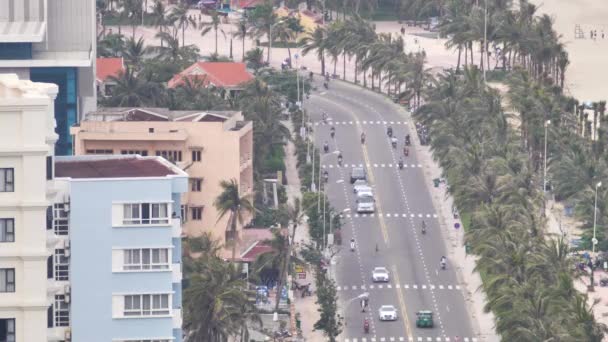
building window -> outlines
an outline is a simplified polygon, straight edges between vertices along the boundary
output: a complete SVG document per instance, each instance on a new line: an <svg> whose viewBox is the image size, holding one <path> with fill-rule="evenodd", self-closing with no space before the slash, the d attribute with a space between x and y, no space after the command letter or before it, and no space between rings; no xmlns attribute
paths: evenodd
<svg viewBox="0 0 608 342"><path fill-rule="evenodd" d="M15 342L16 340L16 334L15 319L9 319L3 318L5 319L0 319L0 342Z"/></svg>
<svg viewBox="0 0 608 342"><path fill-rule="evenodd" d="M182 223L186 222L188 217L188 206L186 205L181 205L181 217Z"/></svg>
<svg viewBox="0 0 608 342"><path fill-rule="evenodd" d="M51 156L47 156L46 159L46 179L48 180L52 180L53 178L53 157Z"/></svg>
<svg viewBox="0 0 608 342"><path fill-rule="evenodd" d="M143 156L148 156L148 151L146 150L121 150L121 154L125 155L128 154L137 154Z"/></svg>
<svg viewBox="0 0 608 342"><path fill-rule="evenodd" d="M193 150L192 153L192 161L195 162L200 162L202 158L201 157L202 153L201 152L203 151L197 150Z"/></svg>
<svg viewBox="0 0 608 342"><path fill-rule="evenodd" d="M56 235L68 235L69 229L69 213L65 211L65 203L57 203L59 204L54 204L53 209L53 225L54 231Z"/></svg>
<svg viewBox="0 0 608 342"><path fill-rule="evenodd" d="M124 211L123 224L128 225L157 224L169 224L168 207L168 203L140 203L138 204L124 204Z"/></svg>
<svg viewBox="0 0 608 342"><path fill-rule="evenodd" d="M69 258L65 254L65 249L55 249L54 272L56 282L57 281L69 281Z"/></svg>
<svg viewBox="0 0 608 342"><path fill-rule="evenodd" d="M203 207L191 207L190 209L191 215L191 219L194 220L202 220L202 215Z"/></svg>
<svg viewBox="0 0 608 342"><path fill-rule="evenodd" d="M176 150L165 150L161 151L156 151L156 156L161 156L168 160L172 162L181 162L182 160L182 151Z"/></svg>
<svg viewBox="0 0 608 342"><path fill-rule="evenodd" d="M54 326L59 327L65 327L70 325L70 306L66 299L66 295L55 295L54 316Z"/></svg>
<svg viewBox="0 0 608 342"><path fill-rule="evenodd" d="M47 279L52 279L53 277L53 268L54 270L53 260L54 256L52 255L47 258Z"/></svg>
<svg viewBox="0 0 608 342"><path fill-rule="evenodd" d="M142 249L127 249L123 251L124 261L123 266L123 270L127 271L138 270L165 270L169 269L169 252L168 248L153 248L151 249L146 248Z"/></svg>
<svg viewBox="0 0 608 342"><path fill-rule="evenodd" d="M154 295L128 295L124 296L124 316L153 316L168 315L170 314L169 301L169 294L156 294Z"/></svg>
<svg viewBox="0 0 608 342"><path fill-rule="evenodd" d="M14 192L14 168L0 168L0 192Z"/></svg>
<svg viewBox="0 0 608 342"><path fill-rule="evenodd" d="M3 242L15 242L14 220L13 218L0 218L0 243Z"/></svg>
<svg viewBox="0 0 608 342"><path fill-rule="evenodd" d="M190 179L191 187L191 191L196 192L200 192L202 188L202 181L204 181L200 178L192 178Z"/></svg>
<svg viewBox="0 0 608 342"><path fill-rule="evenodd" d="M46 213L46 229L49 230L53 229L53 206L47 206Z"/></svg>
<svg viewBox="0 0 608 342"><path fill-rule="evenodd" d="M0 271L0 293L15 292L15 269L13 268L1 268Z"/></svg>
<svg viewBox="0 0 608 342"><path fill-rule="evenodd" d="M86 154L100 155L111 155L113 154L113 150L111 149L87 149L86 152Z"/></svg>

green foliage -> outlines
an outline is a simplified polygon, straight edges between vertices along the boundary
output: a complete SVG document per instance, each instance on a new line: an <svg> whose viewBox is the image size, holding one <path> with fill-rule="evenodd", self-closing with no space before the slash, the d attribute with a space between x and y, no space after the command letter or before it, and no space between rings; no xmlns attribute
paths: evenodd
<svg viewBox="0 0 608 342"><path fill-rule="evenodd" d="M255 74L257 74L258 70L262 68L265 64L263 61L263 50L259 48L255 48L246 52L244 59L248 68L253 69Z"/></svg>
<svg viewBox="0 0 608 342"><path fill-rule="evenodd" d="M317 293L317 300L316 302L319 306L320 318L314 325L314 330L322 330L324 334L331 342L335 342L342 331L343 324L338 314L338 300L335 282L322 276L318 276L316 279Z"/></svg>
<svg viewBox="0 0 608 342"><path fill-rule="evenodd" d="M261 71L257 75L257 77L268 85L272 90L288 100L291 103L295 103L298 98L298 89L300 92L300 96L302 96L302 87L304 87L304 92L309 95L311 88L309 80L301 76L299 79L299 89L297 82L298 79L295 70L282 70L280 71L268 68Z"/></svg>
<svg viewBox="0 0 608 342"><path fill-rule="evenodd" d="M461 77L452 72L444 73L426 92L426 103L414 114L417 120L429 126L432 152L442 167L450 185L449 191L454 198L466 225L465 242L478 257L477 270L483 275L484 287L488 297L486 309L493 311L497 320L496 329L505 341L553 340L600 341L607 328L595 322L591 309L585 303L583 295L575 291L564 291L565 287L572 288L572 263L564 239L545 239L545 224L539 215L543 200L540 194L537 151L542 147L538 142L541 130L545 108L559 109L538 95L543 93L528 79L523 79L524 75L516 75L510 89L510 103L520 111L522 123L516 133L507 120L507 115L500 106L500 95L496 90L489 88L481 81L479 69L466 67Z"/></svg>

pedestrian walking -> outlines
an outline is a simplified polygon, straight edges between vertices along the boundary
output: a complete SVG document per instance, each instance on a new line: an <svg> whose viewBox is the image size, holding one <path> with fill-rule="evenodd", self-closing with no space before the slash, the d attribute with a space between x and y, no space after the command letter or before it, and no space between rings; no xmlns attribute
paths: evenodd
<svg viewBox="0 0 608 342"><path fill-rule="evenodd" d="M400 30L402 35L406 34L405 33L405 28L402 26Z"/></svg>

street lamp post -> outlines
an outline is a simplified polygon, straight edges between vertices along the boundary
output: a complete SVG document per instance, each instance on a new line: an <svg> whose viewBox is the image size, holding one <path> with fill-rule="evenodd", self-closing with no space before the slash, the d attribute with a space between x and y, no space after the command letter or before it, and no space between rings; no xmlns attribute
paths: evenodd
<svg viewBox="0 0 608 342"><path fill-rule="evenodd" d="M543 196L546 191L546 186L547 180L546 182L547 168L547 145L548 127L552 121L548 120L547 119L544 126L545 130L544 139L544 163L543 184L542 188L543 192Z"/></svg>
<svg viewBox="0 0 608 342"><path fill-rule="evenodd" d="M272 38L272 31L273 27L284 22L286 20L281 20L269 26L269 46L268 57L268 61L267 61L270 67L271 56L272 44L273 39Z"/></svg>
<svg viewBox="0 0 608 342"><path fill-rule="evenodd" d="M487 54L486 48L487 46L487 1L489 0L484 0L484 5L485 3L484 10L484 40L482 48L482 51ZM484 83L486 83L486 70L489 66L486 66L483 71L483 75ZM482 54L482 59L484 58L484 54ZM483 60L479 62L483 64Z"/></svg>
<svg viewBox="0 0 608 342"><path fill-rule="evenodd" d="M598 182L595 187L595 191L594 212L593 230L592 247L592 253L590 263L591 267L590 281L589 290L594 292L594 271L593 258L595 255L595 251L598 241L596 237L596 233L597 211L597 205L598 189L602 186L602 182Z"/></svg>

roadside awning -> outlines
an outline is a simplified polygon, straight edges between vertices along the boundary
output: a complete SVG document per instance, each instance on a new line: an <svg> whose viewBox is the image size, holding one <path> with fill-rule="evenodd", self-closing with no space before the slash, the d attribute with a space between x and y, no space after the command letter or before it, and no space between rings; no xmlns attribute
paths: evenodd
<svg viewBox="0 0 608 342"><path fill-rule="evenodd" d="M0 21L0 43L33 43L42 42L44 39L46 28L46 22L42 21Z"/></svg>

